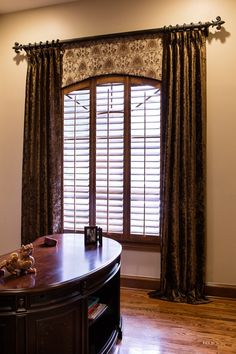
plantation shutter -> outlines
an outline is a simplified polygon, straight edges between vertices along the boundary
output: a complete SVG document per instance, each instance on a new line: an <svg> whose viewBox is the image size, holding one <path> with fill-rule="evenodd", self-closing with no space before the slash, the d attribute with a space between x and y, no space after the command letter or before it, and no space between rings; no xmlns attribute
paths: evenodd
<svg viewBox="0 0 236 354"><path fill-rule="evenodd" d="M124 84L116 84L106 84L97 86L96 107L96 195L96 224L102 227L103 231L113 233L123 233L123 196L124 152L124 100Z"/></svg>
<svg viewBox="0 0 236 354"><path fill-rule="evenodd" d="M160 89L145 82L144 78L139 82L131 79L112 82L96 83L96 79L87 89L82 88L65 95L64 104L64 230L83 232L85 226L92 224L102 227L103 233L121 235L121 239L126 239L132 236L159 236L159 228L160 148Z"/></svg>
<svg viewBox="0 0 236 354"><path fill-rule="evenodd" d="M135 234L155 236L159 233L159 210L160 166L160 90L147 85L143 86L135 86L131 87L131 174L131 191L130 195L131 205L131 215L130 219L131 229L131 234Z"/></svg>
<svg viewBox="0 0 236 354"><path fill-rule="evenodd" d="M89 221L89 135L90 113L90 90L71 91L68 95L64 95L64 230L79 230L84 229L84 225L88 225Z"/></svg>

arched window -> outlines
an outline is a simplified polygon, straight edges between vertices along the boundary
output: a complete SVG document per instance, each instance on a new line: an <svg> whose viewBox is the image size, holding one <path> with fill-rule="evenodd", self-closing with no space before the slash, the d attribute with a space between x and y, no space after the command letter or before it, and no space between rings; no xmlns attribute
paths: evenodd
<svg viewBox="0 0 236 354"><path fill-rule="evenodd" d="M108 76L92 78L64 89L64 231L71 231L84 232L84 226L96 225L102 228L105 235L124 241L154 241L159 234L160 178L160 83L156 80L125 76Z"/></svg>

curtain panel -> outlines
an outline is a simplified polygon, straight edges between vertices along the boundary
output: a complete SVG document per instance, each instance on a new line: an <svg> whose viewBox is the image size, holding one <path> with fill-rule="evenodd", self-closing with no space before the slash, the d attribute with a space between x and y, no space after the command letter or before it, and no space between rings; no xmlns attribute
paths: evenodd
<svg viewBox="0 0 236 354"><path fill-rule="evenodd" d="M161 234L161 291L150 292L150 296L175 301L194 303L201 303L206 301L204 294L205 260L205 234L206 230L205 211L206 155L206 47L205 32L199 30L175 32L165 34L163 40L162 93L161 157L161 218L160 222Z"/></svg>
<svg viewBox="0 0 236 354"><path fill-rule="evenodd" d="M63 134L62 115L61 83L62 79L62 55L59 48L50 47L46 48L31 49L27 51L28 65L26 83L25 118L24 125L23 166L22 179L22 243L28 243L40 236L62 231L62 138Z"/></svg>

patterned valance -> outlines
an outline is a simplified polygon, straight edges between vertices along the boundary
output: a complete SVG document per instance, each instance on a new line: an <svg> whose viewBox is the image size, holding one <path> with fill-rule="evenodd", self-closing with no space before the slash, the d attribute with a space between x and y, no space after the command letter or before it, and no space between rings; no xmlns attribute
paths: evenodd
<svg viewBox="0 0 236 354"><path fill-rule="evenodd" d="M63 75L62 86L64 87L91 77L96 76L110 74L119 74L141 76L161 80L162 64L162 38L160 34L145 34L145 35L116 38L83 41L65 49L63 60Z"/></svg>

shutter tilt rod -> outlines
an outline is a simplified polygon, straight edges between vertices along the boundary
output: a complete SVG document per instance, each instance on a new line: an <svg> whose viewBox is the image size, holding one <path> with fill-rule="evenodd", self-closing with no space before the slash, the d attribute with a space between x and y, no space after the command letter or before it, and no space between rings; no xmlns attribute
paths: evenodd
<svg viewBox="0 0 236 354"><path fill-rule="evenodd" d="M186 24L173 26L171 25L160 28L145 30L134 31L128 32L116 33L105 35L94 36L78 38L70 39L61 41L58 39L51 42L47 41L45 43L41 42L33 44L30 43L26 45L23 45L16 42L13 48L17 54L21 52L19 51L25 50L25 51L42 47L65 47L74 44L86 41L92 41L104 39L110 39L120 37L131 36L135 36L139 35L161 33L179 31L184 31L198 29L206 30L207 31L209 27L216 27L217 30L221 30L221 26L226 22L222 21L220 16L217 16L215 21L208 22L202 23L202 22Z"/></svg>

